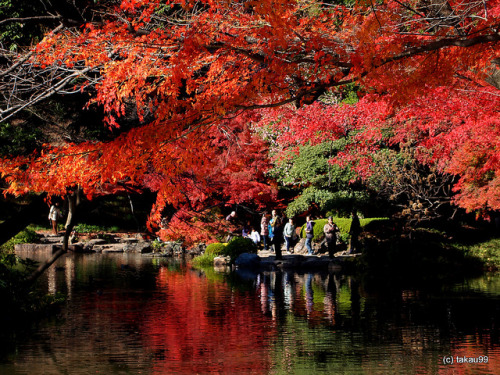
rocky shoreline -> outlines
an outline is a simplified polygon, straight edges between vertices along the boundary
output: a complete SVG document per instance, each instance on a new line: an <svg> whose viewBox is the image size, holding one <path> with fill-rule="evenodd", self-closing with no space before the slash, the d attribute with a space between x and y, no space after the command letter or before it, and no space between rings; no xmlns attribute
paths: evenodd
<svg viewBox="0 0 500 375"><path fill-rule="evenodd" d="M283 270L292 269L323 271L337 271L354 267L357 254L351 255L344 251L336 252L334 259L325 254L319 253L320 249L316 247L317 255L308 255L305 251L303 244L298 243L293 254L283 251L282 259L277 260L274 252L267 250L259 250L257 254L245 253L241 255L232 263L229 257L217 257L214 261L214 267L221 271L226 271L232 268L241 269ZM99 254L122 253L133 253L151 257L186 257L190 259L202 254L207 246L203 243L186 250L179 242L167 242L161 244L161 252L154 245L154 241L146 240L139 234L124 234L109 234L101 235L102 238L92 238L93 236L79 236L77 241L69 245L69 251L76 253ZM63 242L63 237L41 233L39 243L21 244L15 245L15 251L25 253L44 251L52 253L60 249Z"/></svg>

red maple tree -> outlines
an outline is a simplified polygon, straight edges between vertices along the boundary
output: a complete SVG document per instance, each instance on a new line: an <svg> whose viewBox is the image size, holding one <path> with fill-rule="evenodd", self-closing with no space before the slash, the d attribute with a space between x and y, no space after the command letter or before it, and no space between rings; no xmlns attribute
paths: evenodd
<svg viewBox="0 0 500 375"><path fill-rule="evenodd" d="M270 187L261 182L266 168L266 157L263 144L251 135L250 119L241 120L241 113L259 109L311 103L326 91L357 81L371 94L356 109L357 127L363 126L365 140L356 146L368 150L374 143L365 138L376 137L387 116L394 116L395 141L411 136L430 107L414 104L419 97L423 104L432 97L442 101L447 95L458 99L469 81L480 97L486 95L484 80L494 67L491 62L500 57L499 34L500 1L401 2L388 0L376 4L362 1L349 5L312 1L267 0L243 1L207 0L198 1L125 0L118 2L100 2L97 16L76 28L62 25L49 34L26 55L13 57L4 84L13 86L17 76L49 71L44 85L32 85L32 95L12 95L2 113L2 119L7 119L27 106L63 89L96 89L92 100L106 110L108 127L117 127L129 104L135 104L141 124L108 143L86 143L46 149L29 158L2 160L0 171L10 184L9 193L43 191L57 195L66 194L68 188L80 187L88 196L113 192L125 185L149 187L158 192L158 202L151 218L158 221L162 207L169 204L186 213L203 212L217 200L228 202L259 199L262 193L269 197ZM466 181L477 181L478 174L492 170L496 176L493 142L482 156L486 161L475 161L479 140L467 142L457 149L452 144L461 138L450 129L448 138L448 171L463 175L458 203L471 208L485 204L497 208L498 201L479 202L484 194ZM485 138L488 130L498 132L494 107L488 112L491 120L478 122L473 134ZM414 141L434 151L439 148L438 139L421 132ZM497 179L487 176L481 188L495 189ZM315 121L309 121L298 135L314 130ZM335 126L332 132L343 131L341 126Z"/></svg>

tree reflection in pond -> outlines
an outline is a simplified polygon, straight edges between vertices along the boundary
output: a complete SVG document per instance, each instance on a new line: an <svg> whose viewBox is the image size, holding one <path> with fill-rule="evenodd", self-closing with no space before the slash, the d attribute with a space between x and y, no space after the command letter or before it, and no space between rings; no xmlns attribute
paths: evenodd
<svg viewBox="0 0 500 375"><path fill-rule="evenodd" d="M268 353L270 344L275 336L275 330L268 319L261 312L257 301L249 295L230 288L227 284L210 280L193 271L172 272L163 266L159 271L157 293L147 306L144 312L141 330L145 341L144 346L153 352L155 357L153 368L155 373L167 374L175 372L190 373L244 373L267 372L270 367L270 362Z"/></svg>
<svg viewBox="0 0 500 375"><path fill-rule="evenodd" d="M37 325L30 334L0 337L0 374L91 374L251 373L255 374L368 373L455 373L496 374L500 366L500 345L497 331L500 307L499 275L489 275L452 286L438 286L433 290L406 287L376 288L353 276L336 273L313 274L281 271L271 272L222 274L193 270L184 264L129 255L103 255L86 256L67 255L40 283L46 290L67 292L70 297L58 318ZM447 365L442 362L445 356L488 357L488 363Z"/></svg>

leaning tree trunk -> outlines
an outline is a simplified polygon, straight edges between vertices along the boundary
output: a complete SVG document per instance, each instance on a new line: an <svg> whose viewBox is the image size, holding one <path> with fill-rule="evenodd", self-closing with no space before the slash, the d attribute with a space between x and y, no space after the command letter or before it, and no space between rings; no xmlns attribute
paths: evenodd
<svg viewBox="0 0 500 375"><path fill-rule="evenodd" d="M79 189L76 189L75 191L67 195L68 203L68 213L66 221L62 247L57 250L46 262L41 264L26 280L27 284L31 284L35 282L44 272L47 269L61 256L67 252L69 247L69 239L73 230L75 223L74 219L76 212L76 207L79 202Z"/></svg>

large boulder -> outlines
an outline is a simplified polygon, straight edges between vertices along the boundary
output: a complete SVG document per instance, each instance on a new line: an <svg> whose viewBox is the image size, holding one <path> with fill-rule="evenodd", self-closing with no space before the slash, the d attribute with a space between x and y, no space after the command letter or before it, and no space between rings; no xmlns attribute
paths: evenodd
<svg viewBox="0 0 500 375"><path fill-rule="evenodd" d="M214 266L217 267L229 266L230 264L230 257L228 256L219 256L214 258Z"/></svg>
<svg viewBox="0 0 500 375"><path fill-rule="evenodd" d="M254 268L259 267L261 260L261 259L257 254L251 253L242 253L236 258L235 262L235 266L239 268Z"/></svg>
<svg viewBox="0 0 500 375"><path fill-rule="evenodd" d="M152 248L150 243L148 242L138 242L136 243L126 243L123 247L123 252L128 253L138 253L142 254L146 253L150 253L152 252Z"/></svg>
<svg viewBox="0 0 500 375"><path fill-rule="evenodd" d="M207 245L204 243L200 243L196 245L189 249L188 254L194 257L194 256L198 256L204 253L206 249Z"/></svg>

